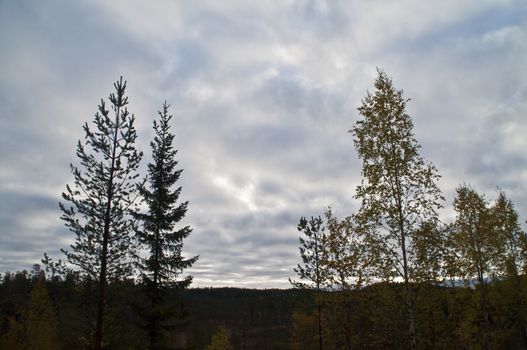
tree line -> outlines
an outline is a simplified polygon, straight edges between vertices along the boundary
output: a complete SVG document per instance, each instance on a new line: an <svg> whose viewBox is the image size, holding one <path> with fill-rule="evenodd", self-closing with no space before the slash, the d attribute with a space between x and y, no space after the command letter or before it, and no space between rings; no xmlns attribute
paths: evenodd
<svg viewBox="0 0 527 350"><path fill-rule="evenodd" d="M416 320L416 309L426 293L434 293L448 286L454 293L461 284L475 292L473 309L460 308L472 321L470 328L471 335L466 337L466 324L454 331L464 335L450 333L443 335L461 339L454 348L527 348L527 322L525 273L527 269L527 238L519 223L519 215L510 199L503 190L498 190L497 200L490 202L472 186L463 183L457 187L453 207L455 219L449 223L440 221L439 211L443 206L444 198L438 186L439 174L436 168L419 154L420 146L414 136L412 118L406 113L406 105L409 100L404 98L402 90L397 90L385 72L378 70L373 93L368 93L358 110L362 117L350 131L354 138L355 148L362 162L362 181L356 190L355 198L361 203L358 211L340 221L329 207L321 217L301 218L297 229L304 234L300 239L300 254L303 261L295 269L301 281L290 281L295 287L310 288L317 290L316 307L316 349L333 348L323 337L330 331L323 329L324 319L332 318L350 303L350 291L359 290L372 283L386 283L404 314L405 341L399 346L412 349L428 347L429 343L417 334L429 325L427 320ZM512 312L506 316L508 329L506 339L497 335L498 313L489 288L504 283L509 285L507 310ZM351 336L353 330L341 328L341 348L350 349L356 347ZM458 312L447 307L444 312ZM441 308L440 303L429 307ZM418 344L418 338L425 344Z"/></svg>
<svg viewBox="0 0 527 350"><path fill-rule="evenodd" d="M165 343L172 349L206 349L210 345L225 344L228 339L232 349L270 350L303 349L318 349L317 307L313 300L321 301L323 343L324 349L346 349L348 344L355 349L402 349L409 348L406 313L398 295L403 291L403 285L378 282L345 292L323 291L321 295L309 289L258 290L230 288L191 288L184 290L169 290L170 298L179 301L177 313L187 323L166 333ZM94 326L96 287L94 281L71 275L63 279L41 276L33 270L2 274L0 285L0 349L27 349L30 344L33 349L90 349ZM452 286L424 284L421 288L415 305L416 341L418 349L475 349L483 347L480 330L482 320L479 303L480 291L476 288L459 284ZM107 292L108 300L105 346L116 350L148 348L149 341L144 319L137 313L137 308L148 303L143 286L131 281L109 282ZM511 327L520 310L514 303L514 280L504 279L488 285L488 291L492 322L491 337L494 349L523 349L522 340L517 327Z"/></svg>

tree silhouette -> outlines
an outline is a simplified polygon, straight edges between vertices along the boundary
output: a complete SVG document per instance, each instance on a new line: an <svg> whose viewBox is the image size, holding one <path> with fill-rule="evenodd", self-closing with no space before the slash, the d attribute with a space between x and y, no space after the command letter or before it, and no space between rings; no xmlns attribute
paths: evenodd
<svg viewBox="0 0 527 350"><path fill-rule="evenodd" d="M321 307L319 298L320 292L324 286L329 280L329 270L323 266L324 261L327 261L327 245L328 243L323 220L320 216L312 217L309 221L304 217L301 218L297 229L305 234L305 238L299 237L300 246L299 249L303 264L298 264L294 271L299 275L300 279L308 282L300 282L289 279L290 283L297 288L304 288L315 289L317 293L318 336L319 348L323 349L322 314Z"/></svg>
<svg viewBox="0 0 527 350"><path fill-rule="evenodd" d="M113 119L102 98L93 120L94 130L90 129L87 123L82 127L85 133L85 142L78 141L76 154L80 161L80 166L71 165L71 171L74 176L74 186L66 186L66 191L62 194L63 198L69 205L60 203L60 207L63 212L62 218L69 229L76 235L74 244L70 246L71 250L63 250L69 263L79 268L82 274L98 281L97 314L94 349L101 349L103 340L103 322L106 303L106 286L109 279L123 279L132 273L131 257L135 252L135 246L132 234L136 225L129 212L136 201L138 167L143 153L136 151L135 142L137 137L134 125L135 117L127 112L128 99L125 95L126 83L122 78L114 84L115 92L110 94L109 99L113 113Z"/></svg>
<svg viewBox="0 0 527 350"><path fill-rule="evenodd" d="M159 114L159 120L154 120L153 125L155 136L151 143L152 153L152 163L148 164L148 173L147 177L148 185L140 188L140 194L148 206L148 213L136 213L142 224L142 228L137 231L139 240L149 252L148 256L140 260L140 269L150 303L147 314L148 330L151 349L158 349L163 340L161 330L168 327L167 322L170 317L170 311L167 304L167 287L185 288L191 283L192 279L190 275L178 280L184 269L188 268L197 261L198 257L186 258L182 256L183 241L191 232L190 226L185 226L179 229L175 227L186 214L189 201L178 203L182 187L174 187L183 170L177 168L178 162L175 158L177 154L177 150L173 148L174 135L170 130L170 122L173 116L168 113L169 106L165 101Z"/></svg>

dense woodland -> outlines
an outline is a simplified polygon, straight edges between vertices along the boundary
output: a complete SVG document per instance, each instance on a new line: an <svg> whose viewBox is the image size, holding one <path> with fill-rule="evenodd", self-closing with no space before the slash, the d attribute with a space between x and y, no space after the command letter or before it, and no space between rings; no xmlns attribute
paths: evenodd
<svg viewBox="0 0 527 350"><path fill-rule="evenodd" d="M257 290L230 288L189 289L182 291L173 291L173 296L183 303L180 316L184 321L173 331L167 349L206 349L218 329L225 328L232 349L318 349L316 306L317 299L322 303L322 316L324 349L345 349L348 341L353 349L399 349L408 347L405 311L396 294L403 286L376 283L350 293L327 292L317 297L315 291L294 289L284 290ZM1 349L89 349L93 326L95 282L68 275L66 279L46 279L42 272L34 271L3 274L0 289L0 331L2 335ZM482 349L480 290L471 286L422 286L416 307L416 332L418 349ZM148 347L148 337L142 322L136 315L136 307L146 299L139 285L129 281L109 285L110 308L106 345L110 349L143 349ZM522 331L517 325L522 316L513 298L515 281L503 280L489 286L492 327L490 336L495 349L524 349ZM31 346L32 342L38 342L38 346ZM527 283L522 277L521 284Z"/></svg>
<svg viewBox="0 0 527 350"><path fill-rule="evenodd" d="M181 224L189 203L179 199L182 189L176 184L183 169L178 169L168 103L164 103L153 125L155 136L151 142L152 160L144 179L138 172L143 153L135 149L134 116L127 111L126 82L116 81L108 108L102 99L92 125L84 124L85 139L77 144L78 165L70 165L75 183L66 187L60 207L65 224L75 235L75 243L63 250L66 260L54 260L47 256L29 272L4 273L0 288L0 347L8 349L399 349L527 349L527 236L521 228L520 217L507 193L498 188L495 200L489 200L469 184L459 184L452 203L446 203L438 184L440 172L421 155L402 90L397 90L386 73L379 69L372 93L368 93L357 110L361 117L350 130L362 165L362 181L355 191L359 210L339 219L330 206L319 217L301 218L298 225L301 262L293 269L298 279L290 279L293 290L251 290L231 288L189 289L193 278L183 274L199 257L183 257L183 241L193 230ZM445 223L439 212L450 205L456 218Z"/></svg>

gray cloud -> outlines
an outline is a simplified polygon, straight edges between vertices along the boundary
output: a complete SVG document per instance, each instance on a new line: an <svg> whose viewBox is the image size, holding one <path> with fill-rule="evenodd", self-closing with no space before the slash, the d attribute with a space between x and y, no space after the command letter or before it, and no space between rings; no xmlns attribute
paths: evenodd
<svg viewBox="0 0 527 350"><path fill-rule="evenodd" d="M22 268L26 268L34 263L38 263L46 251L52 254L57 254L60 248L57 244L67 244L70 237L66 229L59 225L59 219L57 214L58 202L57 198L24 192L0 190L0 220L2 227L2 233L0 237L0 245L2 249L0 256L0 263L4 270L14 271Z"/></svg>
<svg viewBox="0 0 527 350"><path fill-rule="evenodd" d="M0 258L0 271L26 268L40 259L45 250L60 257L58 251L74 238L62 225L57 204L66 183L71 182L68 164L74 161L75 142L82 137L81 125L91 119L99 99L111 92L112 82L122 74L129 82L130 110L136 114L141 149L148 155L152 121L165 98L171 104L182 175L182 199L191 201L185 222L195 229L185 244L187 255L200 254L200 260L191 270L196 286L236 284L257 287L286 287L298 259L298 217L320 214L331 203L340 218L358 209L352 194L360 180L360 166L349 130L358 118L357 108L367 89L371 90L376 66L384 68L412 100L408 106L424 156L436 165L443 176L441 183L449 207L457 184L468 181L492 198L498 185L508 191L522 213L527 212L525 115L527 111L527 71L524 64L527 54L527 6L521 1L444 1L433 6L418 0L402 0L390 3L350 1L202 2L160 1L153 5L138 1L0 2Z"/></svg>

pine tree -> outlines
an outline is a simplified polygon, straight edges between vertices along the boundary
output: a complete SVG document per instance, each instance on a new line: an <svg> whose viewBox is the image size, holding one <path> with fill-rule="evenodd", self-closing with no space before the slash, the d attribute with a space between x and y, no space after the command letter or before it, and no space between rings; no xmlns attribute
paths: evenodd
<svg viewBox="0 0 527 350"><path fill-rule="evenodd" d="M159 114L159 120L154 120L153 125L155 136L151 143L152 153L152 163L148 164L147 186L141 187L140 194L148 206L148 212L135 214L142 224L142 229L138 231L139 240L149 252L148 256L140 261L140 269L150 302L150 310L147 316L149 338L151 350L159 348L162 341L161 329L166 328L169 315L167 311L166 298L167 287L185 288L190 285L192 279L190 275L178 280L184 269L189 268L197 261L198 257L186 258L182 256L183 241L191 233L191 229L188 225L178 229L174 226L184 218L187 211L188 201L178 203L182 187L175 187L176 183L180 177L183 169L177 169L178 162L176 159L177 151L173 146L174 135L170 130L170 122L173 116L168 113L169 105L165 102Z"/></svg>
<svg viewBox="0 0 527 350"><path fill-rule="evenodd" d="M297 230L303 232L306 238L299 237L300 247L299 247L303 265L298 264L294 271L299 275L300 279L308 282L300 282L289 279L290 283L297 288L304 288L315 289L317 293L318 336L319 348L323 350L322 331L322 312L320 302L320 292L329 280L329 270L323 266L323 261L327 261L327 240L323 219L319 216L313 217L308 221L305 217L301 217Z"/></svg>
<svg viewBox="0 0 527 350"><path fill-rule="evenodd" d="M85 142L78 141L76 154L80 161L80 166L71 165L71 170L74 176L74 187L67 186L62 196L70 205L60 203L60 207L63 212L62 218L69 229L76 235L75 243L70 246L71 250L63 250L69 263L77 267L83 275L98 281L97 317L94 344L95 349L101 349L103 340L103 322L106 305L106 287L109 279L122 279L133 273L129 258L136 252L132 233L135 229L135 222L130 215L130 211L136 202L138 167L143 153L136 150L135 143L137 136L134 126L135 117L127 112L128 99L125 95L126 83L121 79L114 84L115 92L110 94L109 99L113 113L113 118L102 99L93 120L94 130L90 129L87 123L82 127L85 133Z"/></svg>
<svg viewBox="0 0 527 350"><path fill-rule="evenodd" d="M355 146L359 156L362 160L362 184L357 187L356 198L361 200L361 206L357 218L368 249L368 259L375 277L388 281L400 278L404 284L405 295L402 299L406 308L411 348L416 349L414 309L416 293L413 284L419 281L419 275L414 274L420 263L415 251L415 241L424 222L437 220L437 212L443 199L440 191L436 183L439 176L434 166L426 162L418 153L420 147L413 135L413 123L411 118L406 112L406 104L408 100L404 99L402 90L396 90L390 78L382 71L378 69L378 76L374 83L375 94L367 94L358 110L363 119L356 122L352 130Z"/></svg>

